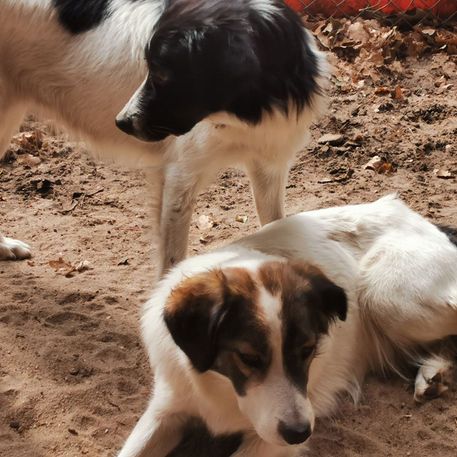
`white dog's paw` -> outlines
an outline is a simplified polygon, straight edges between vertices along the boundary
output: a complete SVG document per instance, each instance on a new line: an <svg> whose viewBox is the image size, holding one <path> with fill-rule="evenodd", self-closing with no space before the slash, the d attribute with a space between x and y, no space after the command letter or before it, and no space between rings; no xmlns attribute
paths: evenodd
<svg viewBox="0 0 457 457"><path fill-rule="evenodd" d="M31 250L30 246L25 243L21 241L6 237L0 236L0 260L19 260L26 259L31 257Z"/></svg>
<svg viewBox="0 0 457 457"><path fill-rule="evenodd" d="M448 390L452 377L452 362L439 356L434 356L425 360L423 364L420 368L416 377L415 386L414 399L418 402L422 402L436 398L440 396Z"/></svg>

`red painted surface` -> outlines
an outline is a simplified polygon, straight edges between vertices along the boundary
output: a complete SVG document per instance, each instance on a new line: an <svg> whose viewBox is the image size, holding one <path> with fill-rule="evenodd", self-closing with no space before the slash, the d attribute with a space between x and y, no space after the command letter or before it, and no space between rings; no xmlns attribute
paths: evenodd
<svg viewBox="0 0 457 457"><path fill-rule="evenodd" d="M383 12L389 14L400 12L412 11L416 9L427 10L431 10L434 14L442 16L449 16L457 12L457 0L285 0L288 5L298 12L306 12L310 14L322 14L328 16L338 16L358 14L360 10L369 7Z"/></svg>

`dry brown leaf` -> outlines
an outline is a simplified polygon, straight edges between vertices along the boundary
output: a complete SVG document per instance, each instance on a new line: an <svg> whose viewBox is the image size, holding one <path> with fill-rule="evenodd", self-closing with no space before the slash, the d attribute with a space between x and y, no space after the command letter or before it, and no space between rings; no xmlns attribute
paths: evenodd
<svg viewBox="0 0 457 457"><path fill-rule="evenodd" d="M197 226L199 229L200 230L208 230L214 226L214 222L210 216L205 215L201 215L198 219L197 222Z"/></svg>
<svg viewBox="0 0 457 457"><path fill-rule="evenodd" d="M88 270L93 269L90 263L86 260L81 261L73 265L69 261L64 260L62 256L58 256L60 257L56 260L51 260L47 263L59 274L61 274L68 278L73 276L75 272L76 273L81 273Z"/></svg>
<svg viewBox="0 0 457 457"><path fill-rule="evenodd" d="M43 140L43 132L36 129L32 131L23 132L13 138L12 142L19 146L22 150L29 151L34 151L42 148Z"/></svg>
<svg viewBox="0 0 457 457"><path fill-rule="evenodd" d="M33 154L28 153L20 157L19 162L24 164L24 165L32 167L35 166L39 165L41 163L41 159L38 157L31 155Z"/></svg>
<svg viewBox="0 0 457 457"><path fill-rule="evenodd" d="M212 235L202 235L199 239L200 243L205 244L207 244L213 241L214 240L214 236Z"/></svg>
<svg viewBox="0 0 457 457"><path fill-rule="evenodd" d="M384 86L380 86L375 89L375 94L378 95L386 95L391 93L391 89L388 87Z"/></svg>
<svg viewBox="0 0 457 457"><path fill-rule="evenodd" d="M394 91L393 96L394 99L397 100L404 100L404 94L403 89L399 86L397 86Z"/></svg>
<svg viewBox="0 0 457 457"><path fill-rule="evenodd" d="M370 35L365 28L364 23L362 22L357 21L349 25L348 30L347 28L347 33L351 40L360 42L361 43L368 43L370 36Z"/></svg>
<svg viewBox="0 0 457 457"><path fill-rule="evenodd" d="M376 155L370 159L370 161L363 166L363 169L367 169L377 171L381 166L383 162L383 159L379 156Z"/></svg>
<svg viewBox="0 0 457 457"><path fill-rule="evenodd" d="M345 140L344 139L343 135L339 134L325 134L319 138L318 141L319 144L329 144L335 146L337 146L343 144Z"/></svg>
<svg viewBox="0 0 457 457"><path fill-rule="evenodd" d="M443 179L452 179L455 177L449 170L443 169L435 169L434 172L437 177Z"/></svg>
<svg viewBox="0 0 457 457"><path fill-rule="evenodd" d="M66 261L60 256L57 260L50 260L48 263L51 267L57 271L59 270L66 269L72 269L73 267L70 263Z"/></svg>
<svg viewBox="0 0 457 457"><path fill-rule="evenodd" d="M92 270L93 268L89 261L85 260L84 260L82 261L81 261L74 266L74 270L78 272L83 272L88 270Z"/></svg>
<svg viewBox="0 0 457 457"><path fill-rule="evenodd" d="M379 168L377 170L378 173L381 174L389 174L394 172L395 170L393 164L389 162L383 162Z"/></svg>

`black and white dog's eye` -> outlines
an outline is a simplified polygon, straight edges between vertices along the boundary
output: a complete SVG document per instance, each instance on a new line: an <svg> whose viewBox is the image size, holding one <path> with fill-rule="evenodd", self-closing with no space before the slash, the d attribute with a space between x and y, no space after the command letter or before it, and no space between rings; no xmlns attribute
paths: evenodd
<svg viewBox="0 0 457 457"><path fill-rule="evenodd" d="M312 346L302 346L302 348L300 350L300 358L304 360L308 359L313 354L315 350L315 346L314 345Z"/></svg>
<svg viewBox="0 0 457 457"><path fill-rule="evenodd" d="M262 365L262 360L260 356L252 354L248 354L239 352L237 352L237 354L241 362L248 367L253 369L257 369L261 367Z"/></svg>

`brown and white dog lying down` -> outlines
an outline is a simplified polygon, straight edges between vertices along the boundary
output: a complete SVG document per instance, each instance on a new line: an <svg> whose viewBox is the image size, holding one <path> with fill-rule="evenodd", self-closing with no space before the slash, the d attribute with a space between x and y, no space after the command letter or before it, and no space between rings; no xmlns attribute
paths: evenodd
<svg viewBox="0 0 457 457"><path fill-rule="evenodd" d="M147 408L120 453L120 457L205 457L276 457L301 455L313 430L316 417L324 417L335 410L340 394L347 392L356 399L366 373L371 370L384 369L402 370L405 365L419 366L415 384L415 398L419 401L442 393L451 368L450 355L436 349L438 343L457 333L457 240L410 209L395 196L390 195L370 204L338 207L303 213L271 223L255 234L216 250L184 261L173 268L160 283L145 307L142 322L142 332L155 377L154 392ZM211 451L185 450L193 421L197 430L204 423L212 440Z"/></svg>
<svg viewBox="0 0 457 457"><path fill-rule="evenodd" d="M300 17L280 0L1 0L0 8L0 159L24 116L29 110L43 112L48 117L59 121L88 142L91 150L121 160L129 165L148 168L157 193L148 199L156 202L160 250L159 274L186 256L188 232L195 201L199 193L221 170L231 166L238 166L246 170L250 178L261 224L265 224L284 215L283 201L289 166L295 154L306 145L309 127L325 105L322 85L326 77L325 57L316 49L314 38L304 27ZM31 255L28 244L0 235L0 260L25 258Z"/></svg>

